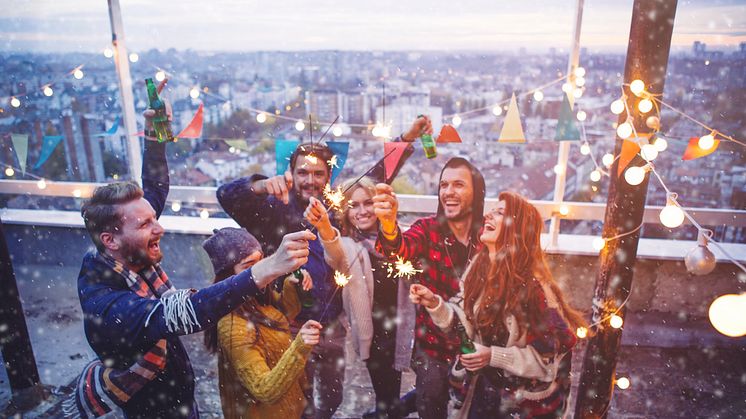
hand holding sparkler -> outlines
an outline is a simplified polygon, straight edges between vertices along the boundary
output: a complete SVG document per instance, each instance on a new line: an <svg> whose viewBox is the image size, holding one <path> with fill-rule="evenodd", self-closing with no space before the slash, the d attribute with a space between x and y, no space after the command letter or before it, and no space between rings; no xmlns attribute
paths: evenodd
<svg viewBox="0 0 746 419"><path fill-rule="evenodd" d="M253 182L252 187L255 194L269 194L280 200L285 204L288 204L289 200L289 194L292 189L293 182L292 175L288 170L284 175L279 175Z"/></svg>
<svg viewBox="0 0 746 419"><path fill-rule="evenodd" d="M419 304L431 309L437 307L440 302L440 298L437 296L429 289L425 286L420 284L412 284L410 287L410 292L409 296L411 301L415 304Z"/></svg>
<svg viewBox="0 0 746 419"><path fill-rule="evenodd" d="M374 204L374 211L380 222L380 228L386 238L390 240L396 239L397 227L397 223L398 201L392 187L384 183L380 183L376 185L376 194L373 198Z"/></svg>
<svg viewBox="0 0 746 419"><path fill-rule="evenodd" d="M309 204L304 213L304 217L319 233L322 239L328 241L333 240L335 236L335 233L330 220L327 209L322 202L312 196L309 200Z"/></svg>

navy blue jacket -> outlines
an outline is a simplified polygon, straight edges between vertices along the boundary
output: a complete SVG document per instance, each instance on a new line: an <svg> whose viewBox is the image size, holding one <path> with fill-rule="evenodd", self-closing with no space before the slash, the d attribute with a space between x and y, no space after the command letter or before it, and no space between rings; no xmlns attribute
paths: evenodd
<svg viewBox="0 0 746 419"><path fill-rule="evenodd" d="M128 287L123 278L104 263L97 259L95 253L89 253L84 258L78 281L78 291L84 318L85 333L89 344L105 365L121 369L128 368L160 339L167 339L167 357L165 370L133 396L123 409L128 417L141 418L196 417L198 413L194 399L194 376L188 356L178 336L188 333L183 330L168 332L163 314L163 306L159 306L152 315L146 328L145 321L158 301L140 297ZM245 297L255 296L260 292L252 278L250 269L197 292L190 298L201 328L197 332L216 325L219 319L228 314L242 303ZM159 217L164 207L169 188L168 170L165 155L165 145L146 141L143 165L143 187L146 197Z"/></svg>
<svg viewBox="0 0 746 419"><path fill-rule="evenodd" d="M239 225L245 228L258 239L266 255L274 253L281 242L285 234L313 228L303 218L304 207L291 191L288 205L272 196L257 194L250 188L254 181L266 179L263 175L252 175L254 176L241 178L220 187L217 192L218 199L225 212L231 216ZM312 294L316 303L310 308L303 308L295 320L300 323L310 319L316 320L325 325L342 313L342 303L341 292L335 292L336 286L333 279L334 270L325 262L323 249L317 231L317 239L309 243L310 256L307 263L302 267L309 272L313 280ZM330 302L329 308L323 313L327 302Z"/></svg>

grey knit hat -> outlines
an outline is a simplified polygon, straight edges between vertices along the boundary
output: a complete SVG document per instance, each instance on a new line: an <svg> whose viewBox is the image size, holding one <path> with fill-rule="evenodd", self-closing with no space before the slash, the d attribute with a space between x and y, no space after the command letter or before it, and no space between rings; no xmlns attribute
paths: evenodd
<svg viewBox="0 0 746 419"><path fill-rule="evenodd" d="M233 228L227 227L219 230L217 229L213 230L214 234L206 240L202 244L212 263L216 275L225 271L232 271L232 268L242 260L256 251L262 251L261 246L255 237L246 230L242 228Z"/></svg>

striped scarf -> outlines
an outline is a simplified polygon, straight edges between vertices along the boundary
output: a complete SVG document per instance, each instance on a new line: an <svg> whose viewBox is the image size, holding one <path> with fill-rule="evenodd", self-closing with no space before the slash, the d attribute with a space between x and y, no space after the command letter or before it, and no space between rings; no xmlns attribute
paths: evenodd
<svg viewBox="0 0 746 419"><path fill-rule="evenodd" d="M166 367L166 339L160 339L156 344L128 369L107 368L98 357L86 365L78 379L76 388L71 396L62 404L66 418L98 418L122 406L141 389L152 380ZM95 259L105 264L124 279L128 287L140 297L160 300L165 297L183 292L176 290L158 264L153 265L138 273L130 271L120 262L107 255L98 253ZM154 307L152 314L161 303Z"/></svg>

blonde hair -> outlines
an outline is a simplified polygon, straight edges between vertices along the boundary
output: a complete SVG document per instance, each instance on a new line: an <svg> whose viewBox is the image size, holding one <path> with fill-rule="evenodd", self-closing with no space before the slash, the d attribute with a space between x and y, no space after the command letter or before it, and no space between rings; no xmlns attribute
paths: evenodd
<svg viewBox="0 0 746 419"><path fill-rule="evenodd" d="M350 179L342 183L341 188L344 193L345 198L342 204L342 212L337 216L342 235L346 236L350 236L355 227L349 222L348 214L350 209L349 202L354 192L361 188L365 189L372 198L376 194L375 183L370 177L363 177L358 180L356 179Z"/></svg>

